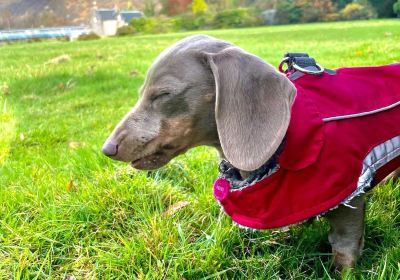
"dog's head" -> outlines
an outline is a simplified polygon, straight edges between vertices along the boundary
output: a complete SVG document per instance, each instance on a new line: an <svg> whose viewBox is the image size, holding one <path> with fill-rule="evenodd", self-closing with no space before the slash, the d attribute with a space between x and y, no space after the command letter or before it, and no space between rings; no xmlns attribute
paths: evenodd
<svg viewBox="0 0 400 280"><path fill-rule="evenodd" d="M250 171L258 168L276 151L286 132L290 117L290 109L295 93L295 89L285 76L279 73L271 66L260 59L227 42L203 35L197 35L181 40L160 54L148 72L145 82L140 91L140 97L136 105L118 124L103 146L104 153L114 159L132 163L132 166L138 169L155 169L164 165L176 156L197 145L210 145L221 149L224 156L236 167L242 170Z"/></svg>

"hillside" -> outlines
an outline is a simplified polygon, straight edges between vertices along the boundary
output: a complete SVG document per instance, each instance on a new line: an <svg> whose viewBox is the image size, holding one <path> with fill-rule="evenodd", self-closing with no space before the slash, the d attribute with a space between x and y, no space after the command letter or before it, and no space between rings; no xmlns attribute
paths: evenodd
<svg viewBox="0 0 400 280"><path fill-rule="evenodd" d="M4 0L0 2L0 29L5 28L24 28L42 26L77 25L82 24L88 24L90 20L90 16L93 5L91 0ZM143 10L144 6L143 1L139 0L97 0L97 7L102 8L136 9Z"/></svg>

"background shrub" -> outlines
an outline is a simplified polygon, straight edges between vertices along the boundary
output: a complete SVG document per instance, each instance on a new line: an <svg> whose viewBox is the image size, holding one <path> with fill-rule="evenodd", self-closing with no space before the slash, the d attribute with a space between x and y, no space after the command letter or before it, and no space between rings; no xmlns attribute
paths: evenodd
<svg viewBox="0 0 400 280"><path fill-rule="evenodd" d="M153 17L143 17L139 18L132 20L129 24L133 29L135 33L143 33L150 32L153 28L155 24L155 18Z"/></svg>
<svg viewBox="0 0 400 280"><path fill-rule="evenodd" d="M192 2L191 8L192 11L172 17L161 16L151 17L144 17L132 20L129 27L124 28L118 31L118 35L125 35L135 33L161 33L181 31L227 28L235 28L257 26L268 24L283 24L313 22L344 20L355 20L368 19L376 17L377 13L373 5L373 1L365 0L284 0L276 1L268 0L268 5L263 2L264 0L253 0L264 3L269 12L274 13L273 22L264 20L262 12L266 9L261 9L259 4L255 5L257 8L242 7L231 9L216 9L215 3L210 1L199 0ZM394 0L386 0L382 2L390 1L394 3Z"/></svg>
<svg viewBox="0 0 400 280"><path fill-rule="evenodd" d="M173 31L202 30L203 29L232 28L253 26L262 25L263 23L261 13L262 12L255 9L244 8L227 10L215 13L211 12L203 12L182 14L169 19L165 17L162 22L157 22L158 27L161 25L168 30Z"/></svg>
<svg viewBox="0 0 400 280"><path fill-rule="evenodd" d="M158 16L156 17L143 17L135 19L134 19L128 24L132 28L134 33L162 33L174 31L173 26L172 19L165 16Z"/></svg>
<svg viewBox="0 0 400 280"><path fill-rule="evenodd" d="M353 2L346 5L341 12L340 12L343 19L348 20L353 20L368 19L376 17L376 13L372 7L370 5L366 4L357 3Z"/></svg>
<svg viewBox="0 0 400 280"><path fill-rule="evenodd" d="M172 23L171 18L161 15L162 16L154 17L153 19L152 26L149 32L150 33L164 33L171 32L175 31Z"/></svg>
<svg viewBox="0 0 400 280"><path fill-rule="evenodd" d="M214 16L216 16L212 13L207 13L199 12L201 13L193 14L184 14L173 18L172 21L172 25L174 30L179 31L193 30L206 29L211 29L213 25Z"/></svg>
<svg viewBox="0 0 400 280"><path fill-rule="evenodd" d="M133 35L135 33L135 29L131 26L129 25L125 25L127 26L123 26L119 28L118 28L117 32L117 36L122 36Z"/></svg>
<svg viewBox="0 0 400 280"><path fill-rule="evenodd" d="M340 20L340 14L338 13L330 13L328 14L323 17L323 21L336 21Z"/></svg>
<svg viewBox="0 0 400 280"><path fill-rule="evenodd" d="M301 19L302 12L301 8L297 6L293 0L282 0L277 2L277 11L276 15L277 21L281 24L297 23L300 22L300 17Z"/></svg>
<svg viewBox="0 0 400 280"><path fill-rule="evenodd" d="M313 0L311 1L307 1L307 2L303 4L300 2L298 2L298 6L300 7L302 11L301 22L314 22L327 21L327 20L332 18L334 16L330 15L336 12L334 5L331 0Z"/></svg>
<svg viewBox="0 0 400 280"><path fill-rule="evenodd" d="M243 27L261 25L262 23L261 15L256 10L248 8L237 8L239 9L226 10L216 13L213 23L213 27L218 28Z"/></svg>
<svg viewBox="0 0 400 280"><path fill-rule="evenodd" d="M333 0L334 3L337 9L339 10L343 9L346 5L354 1L352 0Z"/></svg>
<svg viewBox="0 0 400 280"><path fill-rule="evenodd" d="M202 12L206 12L208 10L208 6L206 2L203 0L193 0L192 3L192 10L193 14L201 13Z"/></svg>
<svg viewBox="0 0 400 280"><path fill-rule="evenodd" d="M83 34L78 37L78 40L86 41L87 40L93 40L100 39L100 36L93 32L88 33L90 34Z"/></svg>

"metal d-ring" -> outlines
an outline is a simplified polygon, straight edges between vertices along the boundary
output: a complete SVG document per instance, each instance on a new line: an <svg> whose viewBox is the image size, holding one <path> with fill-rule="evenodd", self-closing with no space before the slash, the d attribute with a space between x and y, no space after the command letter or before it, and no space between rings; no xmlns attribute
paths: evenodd
<svg viewBox="0 0 400 280"><path fill-rule="evenodd" d="M300 72L306 73L307 74L318 75L324 72L325 69L323 67L316 63L315 66L320 69L318 70L309 70L301 67L294 63L293 63L292 67L296 70ZM281 65L280 64L279 71L281 67Z"/></svg>
<svg viewBox="0 0 400 280"><path fill-rule="evenodd" d="M281 73L284 73L288 70L283 70L283 66L284 64L289 62L290 58L289 57L285 57L285 59L284 57L280 63L278 68Z"/></svg>

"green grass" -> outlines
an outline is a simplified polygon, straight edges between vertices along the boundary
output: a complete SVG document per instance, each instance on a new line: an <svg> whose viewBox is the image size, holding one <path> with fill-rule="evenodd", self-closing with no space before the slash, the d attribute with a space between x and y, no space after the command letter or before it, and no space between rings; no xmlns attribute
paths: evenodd
<svg viewBox="0 0 400 280"><path fill-rule="evenodd" d="M217 172L217 153L210 148L197 148L178 158L165 167L156 172L138 172L123 164L109 160L100 153L101 145L114 126L136 101L138 89L143 81L147 69L161 50L190 33L105 39L97 41L24 43L0 46L0 106L0 279L60 279L72 275L79 279L216 279L333 279L339 277L329 271L330 247L327 240L328 226L323 219L308 225L295 226L286 231L270 231L248 232L237 227L223 214L213 198L211 187ZM400 61L400 20L381 20L355 22L282 26L232 30L208 31L204 33L228 40L276 65L286 51L307 51L323 65L330 68L357 65L376 65ZM400 279L400 184L389 184L378 188L368 195L368 204L365 251L356 268L346 279ZM191 203L169 216L165 213L170 206L182 201ZM69 55L72 60L57 64L46 64L48 60L63 54ZM135 70L138 75L128 75Z"/></svg>

